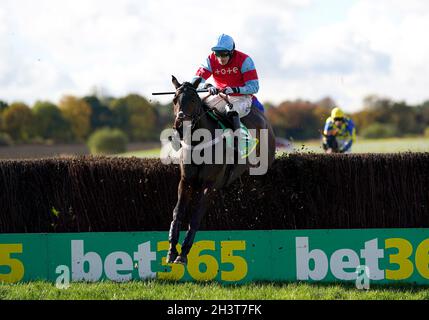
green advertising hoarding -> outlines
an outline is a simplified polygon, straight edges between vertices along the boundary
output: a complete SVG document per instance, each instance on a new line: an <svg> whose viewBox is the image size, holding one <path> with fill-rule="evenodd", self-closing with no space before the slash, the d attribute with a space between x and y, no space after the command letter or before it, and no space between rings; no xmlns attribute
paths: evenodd
<svg viewBox="0 0 429 320"><path fill-rule="evenodd" d="M224 283L244 283L254 281L303 281L318 282L355 281L359 276L359 268L366 271L366 275L372 283L408 283L429 284L429 229L364 229L360 230L283 230L261 231L216 231L198 232L194 246L190 252L188 265L165 265L165 259L168 247L168 232L100 233L41 234L0 234L0 282L10 283L37 280L57 281L61 278L68 277L72 281L98 281L103 280L124 281L155 278L188 281L214 280Z"/></svg>

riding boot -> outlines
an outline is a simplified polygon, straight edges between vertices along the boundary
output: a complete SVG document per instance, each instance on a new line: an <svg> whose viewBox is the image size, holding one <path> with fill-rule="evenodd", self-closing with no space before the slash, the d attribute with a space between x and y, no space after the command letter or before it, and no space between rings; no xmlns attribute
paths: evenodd
<svg viewBox="0 0 429 320"><path fill-rule="evenodd" d="M233 111L227 115L230 117L230 118L233 125L233 131L235 132L241 128L241 125L240 118L237 112L236 111Z"/></svg>
<svg viewBox="0 0 429 320"><path fill-rule="evenodd" d="M230 118L232 123L234 132L240 128L240 118L238 114L238 112L233 109L233 105L230 103L228 103L225 107L227 117Z"/></svg>
<svg viewBox="0 0 429 320"><path fill-rule="evenodd" d="M231 111L227 113L227 115L231 120L233 126L234 138L234 148L239 154L240 152L239 147L240 143L241 133L240 127L241 128L240 118L237 112L235 111Z"/></svg>

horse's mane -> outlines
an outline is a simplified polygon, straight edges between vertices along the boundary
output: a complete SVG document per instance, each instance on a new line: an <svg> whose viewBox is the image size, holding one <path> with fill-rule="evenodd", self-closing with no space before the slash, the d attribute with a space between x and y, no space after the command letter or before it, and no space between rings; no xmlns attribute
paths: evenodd
<svg viewBox="0 0 429 320"><path fill-rule="evenodd" d="M204 100L199 97L198 93L196 93L198 97L200 98L201 102L201 107L203 110L203 112L212 111L214 111L216 114L216 110L213 110ZM196 89L195 89L192 83L188 82L183 82L180 87L179 89L182 88L191 88L196 91L198 90ZM210 117L209 116L209 121L215 121L215 122L217 121Z"/></svg>
<svg viewBox="0 0 429 320"><path fill-rule="evenodd" d="M204 111L210 110L213 108L210 108L206 102L201 99L201 107L202 107ZM195 89L192 83L188 82L183 82L181 86L182 87L189 87L195 90L196 91L198 90L196 89Z"/></svg>
<svg viewBox="0 0 429 320"><path fill-rule="evenodd" d="M182 87L192 87L193 89L193 87L192 83L188 82L183 82L181 86Z"/></svg>

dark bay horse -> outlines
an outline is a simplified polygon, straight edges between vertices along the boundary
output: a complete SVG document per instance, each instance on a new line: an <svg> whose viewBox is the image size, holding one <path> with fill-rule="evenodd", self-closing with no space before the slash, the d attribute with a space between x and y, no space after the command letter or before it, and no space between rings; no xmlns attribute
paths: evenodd
<svg viewBox="0 0 429 320"><path fill-rule="evenodd" d="M206 210L209 199L213 192L230 184L250 168L250 164L240 162L231 164L224 161L220 164L216 162L198 164L185 162L183 149L180 161L181 177L178 188L178 200L173 212L173 220L170 227L169 240L170 245L166 261L170 263L187 264L187 256L191 249L194 239ZM191 123L191 131L194 132L199 129L207 129L215 138L215 129L220 130L219 123L207 113L211 110L201 99L196 90L201 81L197 81L193 84L186 82L181 85L173 75L172 81L177 91L173 100L175 117L173 129L183 133L184 123ZM268 167L272 165L275 155L275 137L271 126L268 122L263 113L253 106L250 114L240 120L248 129L257 129L257 136L262 128L267 132L267 142L268 148L265 147ZM189 224L180 255L176 247L178 243L181 223L184 218L186 210L192 210ZM199 141L191 143L191 148L197 146ZM226 146L222 149L226 155ZM254 152L263 152L257 148ZM215 145L207 147L214 149Z"/></svg>

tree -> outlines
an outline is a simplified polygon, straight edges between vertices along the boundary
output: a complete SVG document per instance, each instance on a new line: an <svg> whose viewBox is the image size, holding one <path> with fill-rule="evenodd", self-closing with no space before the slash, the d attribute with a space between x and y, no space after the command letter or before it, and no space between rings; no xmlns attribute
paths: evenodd
<svg viewBox="0 0 429 320"><path fill-rule="evenodd" d="M4 101L0 100L0 114L4 112L3 111L7 109L8 107L8 103Z"/></svg>
<svg viewBox="0 0 429 320"><path fill-rule="evenodd" d="M429 126L429 100L427 101L425 101L419 108L421 111L422 120L425 124Z"/></svg>
<svg viewBox="0 0 429 320"><path fill-rule="evenodd" d="M32 110L35 117L35 134L45 139L52 139L57 142L69 142L72 138L72 133L70 124L63 116L59 108L55 105L49 102L37 101Z"/></svg>
<svg viewBox="0 0 429 320"><path fill-rule="evenodd" d="M324 119L319 118L319 114L316 110L316 105L310 102L301 100L294 101L287 101L282 103L276 108L271 108L266 112L267 116L275 131L276 135L281 137L297 139L301 140L318 138L320 137L320 133Z"/></svg>
<svg viewBox="0 0 429 320"><path fill-rule="evenodd" d="M8 106L7 102L0 100L0 131L3 130L3 126L2 115L4 111L8 108Z"/></svg>
<svg viewBox="0 0 429 320"><path fill-rule="evenodd" d="M316 102L315 104L320 108L330 112L331 110L337 106L336 102L330 97L326 97Z"/></svg>
<svg viewBox="0 0 429 320"><path fill-rule="evenodd" d="M142 96L135 94L131 94L123 98L117 100L112 103L112 109L115 115L116 121L116 125L129 135L132 141L145 141L157 139L159 134L159 129L157 121L158 119L156 109Z"/></svg>
<svg viewBox="0 0 429 320"><path fill-rule="evenodd" d="M28 142L34 134L34 118L33 114L31 110L27 105L23 103L18 102L13 104L3 112L3 130L11 136L14 141L23 142Z"/></svg>
<svg viewBox="0 0 429 320"><path fill-rule="evenodd" d="M99 128L106 127L110 127L114 126L114 117L112 111L104 104L100 100L97 96L93 95L91 96L87 96L81 99L85 102L90 106L91 112L90 124L91 126L91 132Z"/></svg>
<svg viewBox="0 0 429 320"><path fill-rule="evenodd" d="M162 104L158 102L156 102L152 104L153 108L156 112L157 116L157 128L162 130L166 128L171 128L172 124L174 120L173 104L174 103L170 102L166 104Z"/></svg>
<svg viewBox="0 0 429 320"><path fill-rule="evenodd" d="M424 133L426 137L427 129L429 126L429 101L426 101L420 105L416 107L416 122L420 129L419 131Z"/></svg>
<svg viewBox="0 0 429 320"><path fill-rule="evenodd" d="M369 126L364 129L361 133L362 137L370 139L380 139L394 137L398 135L398 131L394 124L383 124L375 122Z"/></svg>
<svg viewBox="0 0 429 320"><path fill-rule="evenodd" d="M391 125L395 128L397 136L402 136L406 134L420 133L424 130L424 126L419 123L419 109L408 105L404 102L396 102L386 98L381 98L375 95L364 98L364 110L357 115L358 121L365 122L362 126L363 129L367 128L373 124L382 124Z"/></svg>
<svg viewBox="0 0 429 320"><path fill-rule="evenodd" d="M377 116L376 112L366 109L361 111L357 112L352 115L352 119L359 131L363 130L371 125L376 122L376 116Z"/></svg>
<svg viewBox="0 0 429 320"><path fill-rule="evenodd" d="M272 103L268 101L269 102L266 102L262 103L264 107L265 112L273 108L275 108L275 105Z"/></svg>
<svg viewBox="0 0 429 320"><path fill-rule="evenodd" d="M59 106L62 113L65 119L70 123L73 134L76 139L81 142L84 142L88 136L91 130L91 108L88 103L81 99L71 96L64 96L61 100Z"/></svg>
<svg viewBox="0 0 429 320"><path fill-rule="evenodd" d="M386 110L390 108L393 102L389 99L387 98L383 98L376 95L369 95L364 98L363 103L364 109L373 110Z"/></svg>
<svg viewBox="0 0 429 320"><path fill-rule="evenodd" d="M416 109L408 105L404 102L395 102L392 106L390 110L390 114L388 123L391 124L397 128L400 136L411 133L421 133L422 128L418 126L416 120L417 116Z"/></svg>

